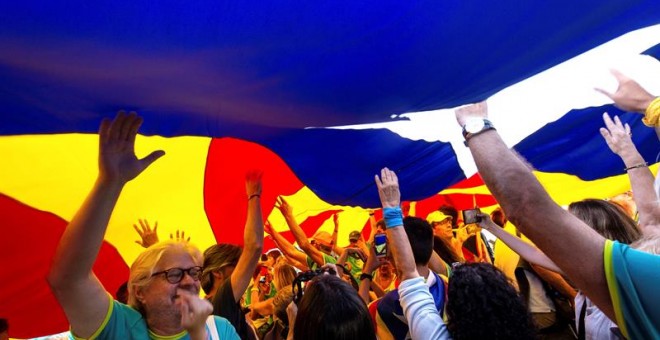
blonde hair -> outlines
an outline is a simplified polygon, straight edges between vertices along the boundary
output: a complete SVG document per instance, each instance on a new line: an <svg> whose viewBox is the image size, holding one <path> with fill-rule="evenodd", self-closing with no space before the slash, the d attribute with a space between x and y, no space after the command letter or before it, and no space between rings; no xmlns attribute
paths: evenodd
<svg viewBox="0 0 660 340"><path fill-rule="evenodd" d="M173 250L182 250L189 254L196 264L201 265L203 261L202 255L197 247L185 241L166 240L155 244L148 248L138 256L131 266L128 283L128 304L135 309L144 314L144 307L140 301L136 298L136 291L149 285L156 267L165 252Z"/></svg>
<svg viewBox="0 0 660 340"><path fill-rule="evenodd" d="M287 286L291 286L297 274L295 270L291 265L284 263L275 266L274 269L273 280L275 287L277 291Z"/></svg>

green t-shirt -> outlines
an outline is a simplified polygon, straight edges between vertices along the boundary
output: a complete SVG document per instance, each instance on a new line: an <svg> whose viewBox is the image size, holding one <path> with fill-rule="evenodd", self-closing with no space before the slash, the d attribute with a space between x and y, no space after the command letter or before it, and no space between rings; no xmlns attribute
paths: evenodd
<svg viewBox="0 0 660 340"><path fill-rule="evenodd" d="M320 266L316 263L313 260L310 256L307 256L306 261L308 266L311 270L315 270L322 266ZM336 259L328 254L322 253L324 261L324 265L328 263L336 264Z"/></svg>
<svg viewBox="0 0 660 340"><path fill-rule="evenodd" d="M351 266L350 270L351 274L359 283L359 279L362 272L362 269L364 265L364 263L360 258L348 255L346 262Z"/></svg>
<svg viewBox="0 0 660 340"><path fill-rule="evenodd" d="M249 306L251 303L251 292L254 286L254 284L253 283L248 286L248 288L244 294L244 306ZM274 284L271 280L270 286L270 290L268 294L266 295L266 299L273 298L276 294L277 292Z"/></svg>

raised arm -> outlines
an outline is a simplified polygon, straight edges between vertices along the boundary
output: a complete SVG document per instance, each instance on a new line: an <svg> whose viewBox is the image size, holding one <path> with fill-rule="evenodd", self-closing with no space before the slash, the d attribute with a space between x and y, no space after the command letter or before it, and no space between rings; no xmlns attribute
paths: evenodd
<svg viewBox="0 0 660 340"><path fill-rule="evenodd" d="M382 205L386 228L388 243L401 276L402 281L398 289L400 298L400 302L410 329L411 339L448 339L449 335L446 327L435 306L433 298L423 279L417 271L412 250L403 225L403 215L400 207L400 195L398 179L394 172L384 167L381 172L380 179L376 174L375 179Z"/></svg>
<svg viewBox="0 0 660 340"><path fill-rule="evenodd" d="M73 333L79 337L88 338L99 328L107 313L111 298L92 271L93 266L101 246L110 216L125 184L137 176L158 158L164 155L164 151L156 151L141 160L135 156L134 147L135 139L142 120L133 112L127 114L121 110L112 122L106 119L101 123L99 145L99 173L95 184L85 201L68 225L55 252L52 266L47 278L53 293L65 312Z"/></svg>
<svg viewBox="0 0 660 340"><path fill-rule="evenodd" d="M258 171L251 171L246 174L246 191L248 208L246 224L244 230L244 247L240 257L234 270L231 275L231 281L232 289L235 301L238 302L248 286L258 263L263 249L263 237L264 233L260 200L260 196L262 191L262 173Z"/></svg>
<svg viewBox="0 0 660 340"><path fill-rule="evenodd" d="M381 177L375 176L376 183L383 208L383 212L386 223L386 230L388 245L391 251L398 270L401 274L401 281L414 278L419 277L411 248L410 243L403 227L402 215L400 205L400 195L398 179L394 172L384 167L381 172ZM395 216L398 209L399 217Z"/></svg>
<svg viewBox="0 0 660 340"><path fill-rule="evenodd" d="M279 196L276 207L281 211L296 241L302 250L316 263L320 266L325 265L323 254L310 243L301 227L298 224L293 215L292 208L283 197Z"/></svg>
<svg viewBox="0 0 660 340"><path fill-rule="evenodd" d="M633 192L633 197L639 213L639 224L644 228L648 226L660 228L660 217L657 209L659 202L657 193L654 188L654 178L652 173L646 165L647 164L633 143L631 137L630 128L627 123L624 125L616 115L613 120L606 112L602 115L606 127L599 129L602 135L611 151L619 156L624 163L627 171Z"/></svg>
<svg viewBox="0 0 660 340"><path fill-rule="evenodd" d="M333 215L333 219L334 227L332 235L332 247L334 252L339 255L342 255L344 251L343 247L338 246L338 239L339 227L338 214L336 213L334 214Z"/></svg>
<svg viewBox="0 0 660 340"><path fill-rule="evenodd" d="M480 174L488 188L504 209L509 213L508 218L565 272L571 280L589 296L610 319L614 319L614 313L604 271L604 253L605 239L590 228L586 224L557 205L550 197L533 174L529 166L503 142L495 129L474 132L467 142ZM487 104L483 102L455 110L457 121L464 128L468 122L471 129L481 126L487 116ZM575 261L575 253L580 254L581 261Z"/></svg>
<svg viewBox="0 0 660 340"><path fill-rule="evenodd" d="M493 222L488 214L482 214L479 215L481 218L480 226L490 232L503 242L515 252L525 259L529 263L538 265L555 272L564 274L561 270L552 260L536 247L515 236L506 231Z"/></svg>
<svg viewBox="0 0 660 340"><path fill-rule="evenodd" d="M273 229L269 222L267 220L264 227L266 232L271 236L274 242L279 249L282 250L284 256L291 260L302 263L306 263L306 255L298 250L287 240L280 233Z"/></svg>

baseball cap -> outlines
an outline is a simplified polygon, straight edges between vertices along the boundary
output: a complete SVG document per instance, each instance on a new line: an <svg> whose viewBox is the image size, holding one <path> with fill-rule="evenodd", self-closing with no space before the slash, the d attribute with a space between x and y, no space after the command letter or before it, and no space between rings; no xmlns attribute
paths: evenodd
<svg viewBox="0 0 660 340"><path fill-rule="evenodd" d="M352 231L349 235L349 241L352 242L357 242L359 239L361 235L359 231L355 230L356 231Z"/></svg>
<svg viewBox="0 0 660 340"><path fill-rule="evenodd" d="M442 222L448 219L450 220L453 218L449 215L446 215L443 213L439 211L434 211L428 215L426 219L431 224L435 222Z"/></svg>
<svg viewBox="0 0 660 340"><path fill-rule="evenodd" d="M329 232L323 231L317 231L312 238L313 239L317 242L324 246L331 247L332 243L332 237Z"/></svg>

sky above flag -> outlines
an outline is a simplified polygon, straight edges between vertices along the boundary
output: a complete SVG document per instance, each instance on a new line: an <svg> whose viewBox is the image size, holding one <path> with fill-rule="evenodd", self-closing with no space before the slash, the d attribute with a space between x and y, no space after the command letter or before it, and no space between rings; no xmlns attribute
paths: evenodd
<svg viewBox="0 0 660 340"><path fill-rule="evenodd" d="M417 201L416 212L423 217L443 203L465 208L476 202L483 207L495 204L480 179L450 109L488 98L491 117L506 142L534 166L538 177L560 205L588 197L606 197L629 189L622 162L607 149L598 132L603 111L618 115L633 127L633 138L648 163L657 163L659 150L655 133L641 124L641 115L616 110L593 86L612 89L617 85L607 71L614 66L638 80L653 93L659 93L660 2L654 1L612 1L494 2L434 1L359 3L272 1L177 2L129 1L71 1L64 3L41 1L4 2L0 6L0 215L3 220L2 263L8 269L0 277L7 284L0 292L0 317L9 316L13 337L30 337L66 330L66 322L43 281L56 243L95 180L98 122L121 109L137 110L145 119L136 145L139 156L161 148L167 154L126 187L112 217L95 271L111 294L125 279L129 266L140 251L132 226L139 217L158 222L161 239L182 228L202 250L216 242L241 243L245 212L243 176L246 170L259 167L265 171L264 213L276 229L286 232L285 220L273 206L276 195L286 195L307 234L331 229L332 213L339 213L341 246L352 230L362 230L369 220L365 208L379 206L373 176L383 165L398 171L405 201ZM34 326L34 310L43 310L49 322Z"/></svg>

